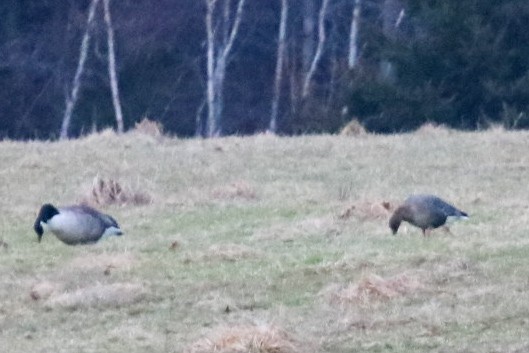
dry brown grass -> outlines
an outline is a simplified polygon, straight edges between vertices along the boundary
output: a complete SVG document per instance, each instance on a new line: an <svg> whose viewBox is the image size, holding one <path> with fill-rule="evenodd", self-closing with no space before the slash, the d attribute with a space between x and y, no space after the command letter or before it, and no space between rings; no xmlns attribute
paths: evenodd
<svg viewBox="0 0 529 353"><path fill-rule="evenodd" d="M30 297L34 300L48 299L51 295L56 295L62 291L64 287L62 283L48 281L44 280L34 284L30 290Z"/></svg>
<svg viewBox="0 0 529 353"><path fill-rule="evenodd" d="M416 134L425 135L437 136L438 135L447 135L451 134L455 131L444 125L431 122L427 122L419 127L415 132Z"/></svg>
<svg viewBox="0 0 529 353"><path fill-rule="evenodd" d="M187 255L184 261L188 263L193 262L218 261L236 262L244 259L260 257L260 252L242 244L226 243L224 244L216 244L212 245L204 252L199 252L192 254L187 254Z"/></svg>
<svg viewBox="0 0 529 353"><path fill-rule="evenodd" d="M73 271L102 271L110 268L118 270L130 270L137 262L136 258L131 253L103 253L101 254L86 254L80 255L72 259L66 268Z"/></svg>
<svg viewBox="0 0 529 353"><path fill-rule="evenodd" d="M255 189L251 184L246 181L242 180L238 180L231 183L230 184L215 188L210 195L215 199L228 200L238 199L247 200L253 200L257 199L257 193Z"/></svg>
<svg viewBox="0 0 529 353"><path fill-rule="evenodd" d="M101 178L99 175L94 178L90 191L81 197L81 203L93 206L120 205L120 206L129 205L143 205L152 203L153 199L146 191L134 190L128 186L124 186L118 181L111 178Z"/></svg>
<svg viewBox="0 0 529 353"><path fill-rule="evenodd" d="M410 353L429 352L514 352L528 346L527 321L529 310L528 188L523 187L529 163L529 133L525 131L480 131L473 133L456 131L445 135L404 134L351 138L339 136L253 137L231 137L203 140L157 139L137 133L118 135L109 132L69 141L23 143L8 141L0 143L0 193L6 196L0 200L0 238L10 246L0 250L0 347L9 347L9 352L180 352L202 339L221 343L214 330L259 322L273 323L295 335L298 340L315 342L313 351L325 353L374 352ZM89 246L68 246L58 241L37 242L32 227L35 209L48 199L61 204L77 199L83 182L90 184L96 174L118 181L122 187L138 179L138 190L152 192L156 201L138 208L130 204L106 207L128 233L123 237L113 237ZM414 227L410 236L391 236L381 205L384 200L392 203L419 191L439 194L471 214L471 218L452 227L453 235L422 237ZM243 179L257 195L257 200L221 192L219 198L212 198L212 190L222 190ZM296 344L297 353L309 350Z"/></svg>
<svg viewBox="0 0 529 353"><path fill-rule="evenodd" d="M374 301L383 301L392 299L398 297L412 294L421 288L422 284L416 276L405 274L401 274L387 278L372 274L363 277L358 283L351 283L345 287L332 288L328 290L328 295L332 303L341 305L348 304L358 304L363 305L368 304Z"/></svg>
<svg viewBox="0 0 529 353"><path fill-rule="evenodd" d="M144 117L140 122L136 122L133 131L142 134L150 136L157 138L163 136L164 132L163 125L159 122L151 120L146 117Z"/></svg>
<svg viewBox="0 0 529 353"><path fill-rule="evenodd" d="M227 327L222 326L213 330L203 338L195 342L184 350L185 353L210 353L214 352L223 353L299 353L304 352L294 337L284 330L274 325L263 324L261 325L242 325Z"/></svg>
<svg viewBox="0 0 529 353"><path fill-rule="evenodd" d="M46 302L46 306L51 308L62 307L62 308L75 309L85 307L91 307L110 306L114 307L132 304L141 300L147 295L147 290L142 284L136 283L122 283L104 284L99 283L75 290L58 293L53 293Z"/></svg>
<svg viewBox="0 0 529 353"><path fill-rule="evenodd" d="M365 128L358 120L354 119L348 123L341 129L339 134L345 136L353 136L357 137L359 136L363 136L367 134L367 130Z"/></svg>
<svg viewBox="0 0 529 353"><path fill-rule="evenodd" d="M252 239L256 241L267 240L275 240L285 242L289 242L298 239L314 236L321 237L319 236L331 237L341 233L342 227L333 216L324 216L322 217L308 217L297 221L287 226L284 224L274 224L266 229L262 229L252 235Z"/></svg>
<svg viewBox="0 0 529 353"><path fill-rule="evenodd" d="M356 202L347 208L339 214L338 219L348 219L354 217L362 221L371 220L380 220L388 218L395 208L395 203L386 201L373 201L361 200Z"/></svg>

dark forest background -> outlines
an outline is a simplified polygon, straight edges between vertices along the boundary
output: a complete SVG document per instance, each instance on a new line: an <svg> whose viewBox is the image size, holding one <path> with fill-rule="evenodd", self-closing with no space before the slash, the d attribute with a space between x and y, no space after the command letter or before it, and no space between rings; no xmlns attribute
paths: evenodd
<svg viewBox="0 0 529 353"><path fill-rule="evenodd" d="M324 40L318 22L325 0L289 0L284 57L279 94L277 132L281 134L335 132L355 118L370 131L385 133L410 131L429 121L461 129L477 129L498 123L508 128L529 128L529 2L520 0L328 0L323 18ZM180 136L204 135L207 122L207 33L205 20L208 0L121 0L110 2L115 39L117 70L125 130L144 118L160 122L166 132ZM2 0L0 6L0 137L16 139L58 138L67 101L78 62L81 41L86 28L89 0ZM244 5L239 29L227 64L223 92L223 104L219 135L250 134L269 130L275 78L282 2L278 0L247 0ZM70 131L71 137L115 125L107 62L107 40L102 9L98 6L78 100L73 113ZM234 21L237 0L217 0L215 32ZM302 93L303 81L316 54L320 41L323 48L306 95ZM356 37L351 33L355 5L360 9ZM357 51L354 64L349 61L352 45ZM227 17L221 18L224 10L230 11Z"/></svg>

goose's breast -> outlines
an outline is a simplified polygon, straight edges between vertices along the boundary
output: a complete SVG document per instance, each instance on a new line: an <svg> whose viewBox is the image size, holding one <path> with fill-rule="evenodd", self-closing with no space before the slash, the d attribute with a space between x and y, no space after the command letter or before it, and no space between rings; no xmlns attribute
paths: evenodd
<svg viewBox="0 0 529 353"><path fill-rule="evenodd" d="M98 238L101 234L101 227L98 221L91 216L82 214L80 215L73 212L64 211L60 213L49 220L48 223L49 229L61 239L66 242L74 242Z"/></svg>

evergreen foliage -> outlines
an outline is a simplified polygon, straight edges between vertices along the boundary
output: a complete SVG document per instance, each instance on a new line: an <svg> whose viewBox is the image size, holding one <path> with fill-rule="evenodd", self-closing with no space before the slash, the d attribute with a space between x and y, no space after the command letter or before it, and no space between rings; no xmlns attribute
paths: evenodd
<svg viewBox="0 0 529 353"><path fill-rule="evenodd" d="M347 68L348 43L353 0L331 0L325 19L327 40L307 98L301 99L300 92L305 72L304 44L307 39L303 31L306 13L303 1L291 1L287 33L287 46L279 109L278 129L281 134L336 132L355 118L370 131L385 133L413 130L428 121L462 129L479 129L492 123L511 128L529 128L529 3L521 0L494 1L490 0L378 0L362 1L359 41L359 64L352 71ZM118 73L126 130L145 117L162 123L166 132L183 136L197 136L205 122L207 109L204 105L206 82L206 61L205 1L184 0L116 1L111 3L116 39ZM66 96L70 87L79 55L79 44L84 31L89 0L44 2L35 0L9 0L0 2L0 82L0 136L18 139L58 137ZM231 60L228 64L224 95L223 132L227 134L251 134L265 130L269 124L281 2L249 0L246 6ZM99 8L78 103L75 108L70 131L75 136L115 124L107 70L107 51L102 12ZM395 27L387 26L387 4L403 9L401 21L389 17ZM314 21L322 0L314 0ZM317 41L317 30L311 39Z"/></svg>

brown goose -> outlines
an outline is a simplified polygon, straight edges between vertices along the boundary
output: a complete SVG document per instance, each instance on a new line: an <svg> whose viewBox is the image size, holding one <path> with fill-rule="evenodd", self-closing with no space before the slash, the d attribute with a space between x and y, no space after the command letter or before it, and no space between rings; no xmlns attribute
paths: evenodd
<svg viewBox="0 0 529 353"><path fill-rule="evenodd" d="M86 205L77 205L58 208L50 204L45 204L41 208L38 216L34 224L34 229L38 236L39 243L45 230L49 230L56 235L58 239L65 243L70 245L94 243L100 239L112 235L121 235L123 234L115 219L108 215L100 212Z"/></svg>
<svg viewBox="0 0 529 353"><path fill-rule="evenodd" d="M405 221L421 229L425 237L431 230L445 225L447 221L463 219L468 219L468 214L460 210L436 196L432 195L412 195L400 206L396 209L389 221L389 226L395 235L402 221Z"/></svg>

